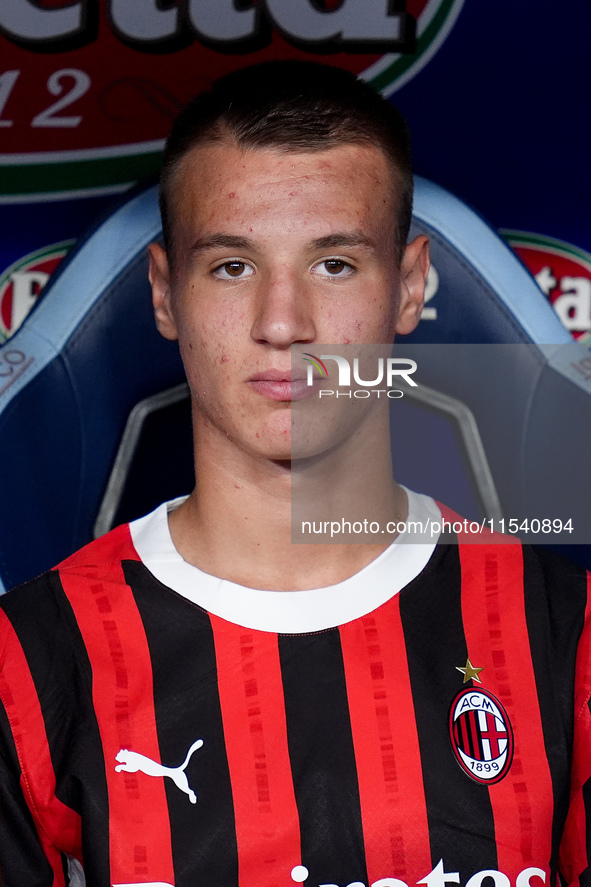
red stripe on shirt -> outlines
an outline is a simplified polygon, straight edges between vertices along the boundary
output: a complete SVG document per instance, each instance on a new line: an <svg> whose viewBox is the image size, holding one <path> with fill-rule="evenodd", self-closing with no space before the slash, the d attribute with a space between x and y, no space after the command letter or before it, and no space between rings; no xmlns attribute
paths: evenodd
<svg viewBox="0 0 591 887"><path fill-rule="evenodd" d="M553 799L551 776L546 756L533 666L531 658L525 611L522 550L520 545L487 545L459 544L462 578L462 613L469 657L474 667L482 667L481 685L473 681L474 688L481 686L494 694L505 707L514 732L515 741L513 762L507 776L489 788L495 826L499 870L514 879L526 864L544 868L550 858Z"/></svg>
<svg viewBox="0 0 591 887"><path fill-rule="evenodd" d="M34 683L25 655L17 636L5 613L0 610L0 630L4 638L0 676L0 694L10 725L21 768L21 785L24 796L36 824L41 845L54 873L54 884L60 887L65 883L60 851L66 852L82 861L80 816L56 797L56 779L48 743L44 719Z"/></svg>
<svg viewBox="0 0 591 887"><path fill-rule="evenodd" d="M151 659L144 628L130 588L125 582L121 559L138 559L127 527L120 527L93 545L95 565L89 562L84 549L63 563L60 570L62 585L72 607L87 650L93 674L93 700L104 752L109 804L111 880L113 884L151 881L174 882L169 816L163 778L150 776L142 772L116 771L116 757L122 749L130 750L161 764L156 725ZM99 553L105 560L96 566Z"/></svg>
<svg viewBox="0 0 591 887"><path fill-rule="evenodd" d="M585 615L585 623L586 629L582 634L577 653L575 676L575 717L579 716L591 697L591 573L587 573L587 599Z"/></svg>
<svg viewBox="0 0 591 887"><path fill-rule="evenodd" d="M340 627L340 632L358 779L369 883L388 877L416 879L432 869L429 844L425 837L429 834L415 715L397 595L371 614Z"/></svg>
<svg viewBox="0 0 591 887"><path fill-rule="evenodd" d="M575 726L570 804L560 849L560 870L569 885L579 885L579 875L591 864L587 854L587 820L591 815L591 811L586 810L582 792L584 785L591 777L591 714L589 710L589 699L591 695L591 575L587 575L587 600L585 616L586 629L582 634L577 654L575 674Z"/></svg>
<svg viewBox="0 0 591 887"><path fill-rule="evenodd" d="M284 887L291 882L291 870L301 863L300 829L289 757L282 682L277 635L250 630L210 615L214 636L220 701L234 806L238 854L239 880L241 887Z"/></svg>

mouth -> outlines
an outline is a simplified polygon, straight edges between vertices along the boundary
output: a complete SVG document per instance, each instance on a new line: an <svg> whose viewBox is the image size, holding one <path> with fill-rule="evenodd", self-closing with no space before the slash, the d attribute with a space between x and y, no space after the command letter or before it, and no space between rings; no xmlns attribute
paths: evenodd
<svg viewBox="0 0 591 887"><path fill-rule="evenodd" d="M272 369L268 369L254 375L249 379L247 384L260 395L274 401L288 402L302 400L311 396L315 386L307 385L307 375Z"/></svg>

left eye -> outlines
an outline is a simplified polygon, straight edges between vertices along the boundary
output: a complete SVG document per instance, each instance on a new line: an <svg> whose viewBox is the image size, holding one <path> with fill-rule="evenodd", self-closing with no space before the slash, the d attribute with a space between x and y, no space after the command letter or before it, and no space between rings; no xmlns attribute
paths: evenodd
<svg viewBox="0 0 591 887"><path fill-rule="evenodd" d="M253 268L244 262L236 260L227 262L215 269L214 274L222 279L236 279L251 276L253 272Z"/></svg>
<svg viewBox="0 0 591 887"><path fill-rule="evenodd" d="M352 266L343 259L326 259L314 266L314 271L322 276L343 277L347 277L355 271Z"/></svg>

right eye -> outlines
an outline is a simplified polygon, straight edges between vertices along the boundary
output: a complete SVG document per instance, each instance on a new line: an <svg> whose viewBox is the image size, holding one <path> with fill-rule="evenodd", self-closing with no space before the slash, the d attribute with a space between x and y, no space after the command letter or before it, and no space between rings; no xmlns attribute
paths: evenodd
<svg viewBox="0 0 591 887"><path fill-rule="evenodd" d="M225 280L237 279L249 277L254 273L254 269L248 263L238 260L231 260L224 263L214 269L213 274L220 279Z"/></svg>

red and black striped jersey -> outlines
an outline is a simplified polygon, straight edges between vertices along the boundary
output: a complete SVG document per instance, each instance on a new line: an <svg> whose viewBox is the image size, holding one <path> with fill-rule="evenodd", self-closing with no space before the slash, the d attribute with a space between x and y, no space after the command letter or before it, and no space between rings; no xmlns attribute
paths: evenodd
<svg viewBox="0 0 591 887"><path fill-rule="evenodd" d="M239 624L212 612L160 580L142 561L126 525L86 547L49 573L4 596L0 602L1 661L0 878L1 887L54 887L83 884L82 866L88 887L151 885L181 887L408 887L446 887L534 887L591 883L591 850L586 817L591 816L591 640L587 578L582 570L547 553L515 544L438 544L422 569L400 589L392 576L392 595L375 607L367 573L369 609L349 621L317 630L276 631Z"/></svg>

